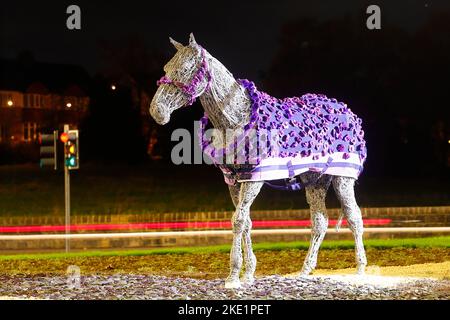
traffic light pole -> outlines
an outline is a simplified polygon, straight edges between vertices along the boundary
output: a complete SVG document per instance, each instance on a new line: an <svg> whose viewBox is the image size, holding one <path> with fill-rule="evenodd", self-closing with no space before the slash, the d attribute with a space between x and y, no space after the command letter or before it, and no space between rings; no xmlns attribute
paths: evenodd
<svg viewBox="0 0 450 320"><path fill-rule="evenodd" d="M79 145L78 141L79 137L79 133L77 129L69 130L69 125L64 123L64 130L59 139L64 145L64 182L65 204L65 251L70 252L70 236L71 232L70 211L70 170L74 170L79 169ZM39 136L40 148L40 160L39 164L41 168L51 166L56 170L58 169L57 160L58 160L57 151L58 131L54 129L53 134L45 134L41 133Z"/></svg>
<svg viewBox="0 0 450 320"><path fill-rule="evenodd" d="M70 171L67 165L64 165L64 170L65 192L65 231L66 235L65 242L65 249L66 253L70 251L70 240L68 236L70 235ZM69 129L69 125L64 125L64 133L68 133Z"/></svg>

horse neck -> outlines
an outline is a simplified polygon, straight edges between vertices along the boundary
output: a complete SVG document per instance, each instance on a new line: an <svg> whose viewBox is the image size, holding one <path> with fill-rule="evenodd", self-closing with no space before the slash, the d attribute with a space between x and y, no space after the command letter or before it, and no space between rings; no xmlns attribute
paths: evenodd
<svg viewBox="0 0 450 320"><path fill-rule="evenodd" d="M214 127L218 129L234 129L242 127L249 122L251 101L245 90L236 80L230 72L216 59L209 54L206 55L212 77L210 88L200 98L203 107Z"/></svg>

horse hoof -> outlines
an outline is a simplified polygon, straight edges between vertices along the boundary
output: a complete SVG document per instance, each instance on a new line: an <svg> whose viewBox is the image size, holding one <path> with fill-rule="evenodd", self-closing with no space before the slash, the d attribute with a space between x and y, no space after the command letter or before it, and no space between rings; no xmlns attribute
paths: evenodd
<svg viewBox="0 0 450 320"><path fill-rule="evenodd" d="M355 274L360 275L365 275L365 265L361 265L357 267L357 273Z"/></svg>
<svg viewBox="0 0 450 320"><path fill-rule="evenodd" d="M241 280L242 284L249 285L253 285L254 281L254 277L251 275L244 275Z"/></svg>
<svg viewBox="0 0 450 320"><path fill-rule="evenodd" d="M235 280L229 281L225 281L225 288L228 289L236 289L241 287L241 283L239 279Z"/></svg>
<svg viewBox="0 0 450 320"><path fill-rule="evenodd" d="M312 268L308 267L303 267L300 273L300 276L306 276L310 275L311 271L312 273Z"/></svg>

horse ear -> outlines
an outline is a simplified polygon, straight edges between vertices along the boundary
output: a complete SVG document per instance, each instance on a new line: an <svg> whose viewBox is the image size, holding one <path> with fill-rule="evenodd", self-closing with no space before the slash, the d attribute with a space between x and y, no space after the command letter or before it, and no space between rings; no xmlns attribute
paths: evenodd
<svg viewBox="0 0 450 320"><path fill-rule="evenodd" d="M178 50L179 50L184 47L183 46L181 43L180 43L176 41L170 37L169 38L169 39L173 46Z"/></svg>
<svg viewBox="0 0 450 320"><path fill-rule="evenodd" d="M197 45L196 41L193 34L194 33L190 33L189 40L189 44L192 46Z"/></svg>

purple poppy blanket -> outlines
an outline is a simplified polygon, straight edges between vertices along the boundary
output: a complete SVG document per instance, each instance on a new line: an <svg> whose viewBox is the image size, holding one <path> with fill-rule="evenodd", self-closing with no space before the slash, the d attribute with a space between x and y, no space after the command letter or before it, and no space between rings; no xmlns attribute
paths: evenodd
<svg viewBox="0 0 450 320"><path fill-rule="evenodd" d="M306 94L300 97L278 99L258 90L252 81L245 80L239 80L241 85L245 87L252 102L252 109L249 123L245 126L243 132L235 142L233 148L235 155L233 163L219 163L229 151L226 147L218 150L207 145L202 132L203 150L217 163L224 173L226 182L233 185L235 182L273 180L291 178L307 171L313 171L331 175L347 176L357 178L361 172L367 155L363 131L361 125L362 121L343 103L320 94ZM248 142L250 134L256 137L257 144ZM202 121L202 131L208 120L206 114ZM241 162L236 162L237 158L245 160L243 166ZM237 168L245 168L242 170L234 170Z"/></svg>

